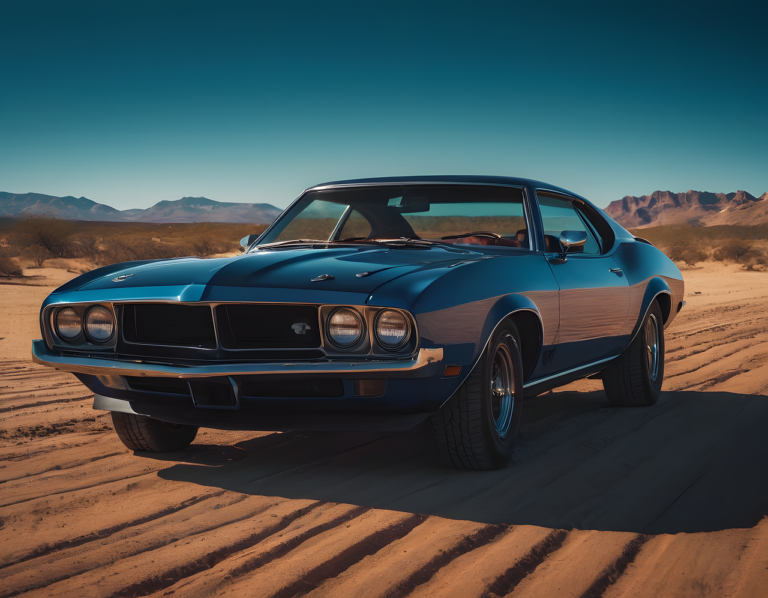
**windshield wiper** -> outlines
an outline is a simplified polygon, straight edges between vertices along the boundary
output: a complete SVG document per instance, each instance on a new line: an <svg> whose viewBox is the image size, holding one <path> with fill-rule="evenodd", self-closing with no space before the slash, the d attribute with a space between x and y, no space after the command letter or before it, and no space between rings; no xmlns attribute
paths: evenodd
<svg viewBox="0 0 768 598"><path fill-rule="evenodd" d="M403 238L395 239L372 240L373 243L384 245L404 246L411 247L447 246L450 244L417 238L409 238L401 237Z"/></svg>
<svg viewBox="0 0 768 598"><path fill-rule="evenodd" d="M292 240L289 240L259 245L255 248L260 250L265 249L270 249L279 247L283 246L294 245L313 245L320 244L326 246L329 244L329 241L306 239L296 239Z"/></svg>

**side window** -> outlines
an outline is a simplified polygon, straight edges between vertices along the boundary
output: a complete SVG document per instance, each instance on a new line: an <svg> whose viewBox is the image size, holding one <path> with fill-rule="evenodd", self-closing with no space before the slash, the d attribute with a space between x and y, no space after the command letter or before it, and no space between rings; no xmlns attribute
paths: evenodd
<svg viewBox="0 0 768 598"><path fill-rule="evenodd" d="M560 234L565 230L580 231L586 232L588 238L581 253L596 255L600 254L601 248L599 237L593 228L570 200L545 192L537 192L537 196L542 218L547 252L561 252L559 241Z"/></svg>
<svg viewBox="0 0 768 598"><path fill-rule="evenodd" d="M358 240L364 240L370 236L372 229L371 224L356 210L352 210L339 233L338 238L340 241L357 239Z"/></svg>

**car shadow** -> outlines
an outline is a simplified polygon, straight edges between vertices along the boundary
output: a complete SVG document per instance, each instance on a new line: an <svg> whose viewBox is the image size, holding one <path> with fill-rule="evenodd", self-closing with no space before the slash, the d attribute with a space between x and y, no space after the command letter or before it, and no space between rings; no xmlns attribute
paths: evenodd
<svg viewBox="0 0 768 598"><path fill-rule="evenodd" d="M612 408L603 393L554 392L527 402L512 463L506 469L490 471L456 470L441 464L425 424L406 434L336 433L276 433L237 443L231 450L210 446L191 446L193 458L158 472L162 478L250 494L331 501L490 523L527 524L554 528L607 530L652 533L702 532L754 526L768 511L768 397L725 393L665 392L657 405L649 408Z"/></svg>

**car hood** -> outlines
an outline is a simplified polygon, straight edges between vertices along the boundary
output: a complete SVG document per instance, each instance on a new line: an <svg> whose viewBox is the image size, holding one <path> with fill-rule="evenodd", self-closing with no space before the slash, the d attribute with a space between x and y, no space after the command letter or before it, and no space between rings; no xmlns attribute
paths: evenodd
<svg viewBox="0 0 768 598"><path fill-rule="evenodd" d="M465 260L484 257L482 253L446 247L414 248L354 248L264 250L231 258L217 259L186 258L126 265L123 269L110 269L98 278L83 281L76 289L81 291L112 290L129 288L187 286L265 288L370 293L383 284L411 272L445 266Z"/></svg>

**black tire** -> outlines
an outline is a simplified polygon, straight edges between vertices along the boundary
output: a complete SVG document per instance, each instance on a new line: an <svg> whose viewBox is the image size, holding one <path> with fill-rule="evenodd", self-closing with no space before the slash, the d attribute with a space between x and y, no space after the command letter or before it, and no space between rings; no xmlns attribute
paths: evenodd
<svg viewBox="0 0 768 598"><path fill-rule="evenodd" d="M521 418L523 391L523 370L519 334L513 323L505 322L497 329L470 375L439 412L431 416L431 429L443 461L447 464L462 469L492 469L504 467L510 461ZM507 395L493 394L494 369L506 367L512 378L503 383L496 375L496 384L508 389Z"/></svg>
<svg viewBox="0 0 768 598"><path fill-rule="evenodd" d="M134 451L155 452L170 452L185 449L194 439L198 430L198 426L174 424L138 415L112 412L112 419L115 430L122 443L129 449Z"/></svg>
<svg viewBox="0 0 768 598"><path fill-rule="evenodd" d="M635 338L620 356L602 374L604 388L610 402L615 406L628 407L653 405L658 401L664 377L664 363L665 349L662 310L655 300L651 305ZM654 367L652 329L656 329L656 355Z"/></svg>

